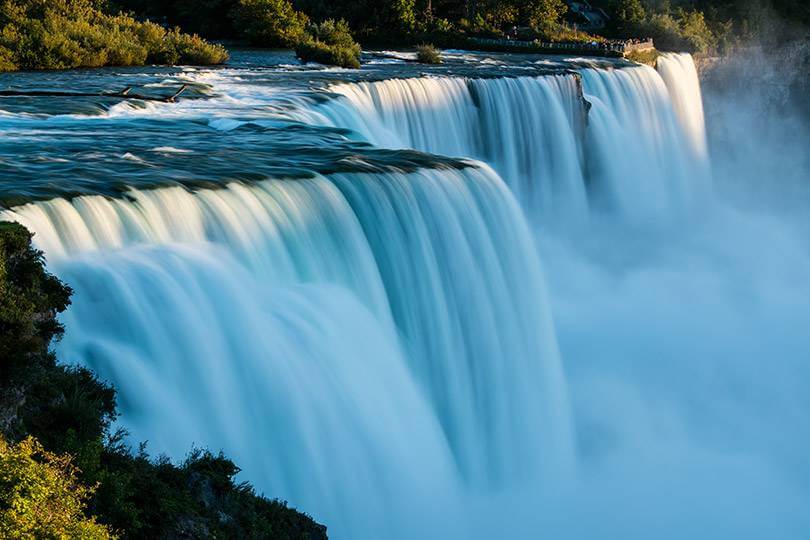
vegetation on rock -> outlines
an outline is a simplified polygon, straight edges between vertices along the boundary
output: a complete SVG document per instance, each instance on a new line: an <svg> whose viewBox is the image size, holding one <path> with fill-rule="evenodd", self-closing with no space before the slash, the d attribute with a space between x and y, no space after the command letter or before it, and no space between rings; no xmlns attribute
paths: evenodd
<svg viewBox="0 0 810 540"><path fill-rule="evenodd" d="M89 540L100 540L114 537L109 529L84 515L85 503L94 490L78 483L77 472L69 455L56 455L47 451L34 439L29 437L12 446L0 437L0 535L4 538L79 538Z"/></svg>
<svg viewBox="0 0 810 540"><path fill-rule="evenodd" d="M238 467L226 457L199 450L192 451L180 467L165 458L150 459L143 446L135 455L123 441L125 433L111 429L117 414L114 389L83 368L64 366L57 361L49 345L65 331L55 317L68 306L71 290L44 269L43 254L31 246L31 234L19 224L0 221L0 439L0 513L0 537L15 537L4 532L15 529L20 537L105 538L112 532L125 538L233 538L326 539L326 529L307 516L287 507L285 503L258 496L249 485L235 482Z"/></svg>
<svg viewBox="0 0 810 540"><path fill-rule="evenodd" d="M437 48L430 44L423 44L416 47L416 57L418 62L426 64L441 64L442 60L441 53Z"/></svg>
<svg viewBox="0 0 810 540"><path fill-rule="evenodd" d="M361 47L353 40L348 24L343 20L328 19L320 24L312 24L309 28L307 36L297 44L295 50L298 57L304 62L314 62L356 69L360 67L360 61Z"/></svg>

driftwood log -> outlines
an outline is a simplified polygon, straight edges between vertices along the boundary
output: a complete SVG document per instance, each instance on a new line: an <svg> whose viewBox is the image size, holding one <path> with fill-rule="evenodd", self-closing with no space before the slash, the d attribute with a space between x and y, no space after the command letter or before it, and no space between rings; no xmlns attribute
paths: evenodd
<svg viewBox="0 0 810 540"><path fill-rule="evenodd" d="M0 90L0 97L101 97L121 99L131 99L169 103L175 102L177 97L187 89L189 85L183 84L174 94L167 96L151 96L134 93L131 92L132 87L128 87L119 92L75 92L65 91L9 90Z"/></svg>

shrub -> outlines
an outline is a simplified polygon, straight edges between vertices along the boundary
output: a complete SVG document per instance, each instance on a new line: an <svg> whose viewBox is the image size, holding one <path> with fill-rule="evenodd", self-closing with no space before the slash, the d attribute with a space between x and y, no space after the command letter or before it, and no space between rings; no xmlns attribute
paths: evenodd
<svg viewBox="0 0 810 540"><path fill-rule="evenodd" d="M344 20L337 20L329 19L317 24L310 25L309 32L310 36L316 40L327 44L349 48L354 47L359 47L353 38L348 23Z"/></svg>
<svg viewBox="0 0 810 540"><path fill-rule="evenodd" d="M0 11L0 69L58 69L78 67L95 67L111 65L142 65L147 62L166 64L186 63L199 64L217 64L228 60L227 52L222 46L209 43L196 36L181 34L178 30L168 31L153 23L136 21L126 15L107 15L98 10L87 0L4 0Z"/></svg>
<svg viewBox="0 0 810 540"><path fill-rule="evenodd" d="M423 44L418 46L417 47L417 61L426 64L442 64L442 58L439 50L430 44Z"/></svg>
<svg viewBox="0 0 810 540"><path fill-rule="evenodd" d="M522 22L526 22L533 27L540 27L553 24L558 24L562 17L568 10L567 4L562 0L528 0L522 4L520 19Z"/></svg>
<svg viewBox="0 0 810 540"><path fill-rule="evenodd" d="M573 28L563 23L546 23L537 28L537 40L549 42L579 42L606 41L601 37L592 35L582 31Z"/></svg>
<svg viewBox="0 0 810 540"><path fill-rule="evenodd" d="M82 485L77 479L77 470L73 465L70 456L53 454L47 451L33 438L28 438L15 445L10 445L0 437L0 535L4 538L80 538L88 540L113 538L108 529L83 513L87 499L92 495L93 489Z"/></svg>
<svg viewBox="0 0 810 540"><path fill-rule="evenodd" d="M17 66L14 64L12 51L5 47L0 46L0 72L9 71L13 71L17 69Z"/></svg>
<svg viewBox="0 0 810 540"><path fill-rule="evenodd" d="M360 61L361 47L354 41L347 23L343 20L335 21L330 19L318 24L310 25L309 35L296 46L295 50L298 57L304 62L316 62L324 64L356 69L360 68Z"/></svg>
<svg viewBox="0 0 810 540"><path fill-rule="evenodd" d="M62 336L63 328L54 316L69 306L71 290L44 269L42 252L33 248L31 244L31 234L23 227L16 223L0 222L0 359L0 382L7 382L15 377L26 373L30 368L30 357L46 352L52 339Z"/></svg>
<svg viewBox="0 0 810 540"><path fill-rule="evenodd" d="M239 0L232 13L232 17L236 31L241 35L252 45L262 47L292 48L304 38L308 19L306 15L294 9L292 3L288 0Z"/></svg>
<svg viewBox="0 0 810 540"><path fill-rule="evenodd" d="M333 65L353 69L360 69L359 52L352 48L329 45L311 38L299 43L295 50L299 59L304 62L314 62L327 65Z"/></svg>
<svg viewBox="0 0 810 540"><path fill-rule="evenodd" d="M177 59L174 63L190 64L197 65L207 65L220 64L224 62L228 59L228 53L221 45L212 45L197 35L186 34L179 31L180 30L176 28L171 31L166 33L164 40L166 47L169 51L175 51Z"/></svg>

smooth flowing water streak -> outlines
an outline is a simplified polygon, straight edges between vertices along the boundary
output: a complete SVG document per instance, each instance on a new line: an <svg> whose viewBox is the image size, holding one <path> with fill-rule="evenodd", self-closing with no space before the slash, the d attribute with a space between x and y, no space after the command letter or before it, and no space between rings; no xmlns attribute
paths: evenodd
<svg viewBox="0 0 810 540"><path fill-rule="evenodd" d="M588 69L582 71L585 96L591 104L587 141L588 153L588 177L594 200L604 209L617 210L623 215L636 218L660 220L683 215L705 201L709 188L705 154L697 154L686 133L690 126L682 122L673 109L671 93L657 72L646 66L612 70ZM698 93L680 99L693 103L701 101ZM679 88L672 94L681 95L687 93Z"/></svg>
<svg viewBox="0 0 810 540"><path fill-rule="evenodd" d="M410 78L336 85L329 89L345 97L318 107L329 124L350 129L363 139L377 146L392 148L410 148L443 155L475 158L487 162L504 178L531 217L576 221L587 214L587 201L582 166L582 152L578 142L585 120L578 81L574 75L551 75L540 77L512 77L492 79L474 79L447 77Z"/></svg>
<svg viewBox="0 0 810 540"><path fill-rule="evenodd" d="M661 59L661 73L647 66L581 69L582 85L576 75L482 79L431 77L342 84L330 88L344 98L317 107L330 125L351 129L362 139L386 148L411 148L444 155L473 157L489 163L506 181L533 221L560 225L587 217L590 205L631 219L683 215L706 195L710 183L699 86L690 55L665 54ZM319 119L305 116L312 123Z"/></svg>
<svg viewBox="0 0 810 540"><path fill-rule="evenodd" d="M115 382L120 392L123 414L135 440L149 439L157 450L181 456L191 442L226 450L261 489L301 505L328 522L340 537L405 537L407 511L450 510L465 490L475 492L568 477L573 469L572 437L563 377L533 241L511 194L494 172L484 167L410 173L342 174L305 180L280 180L193 194L180 188L133 192L127 201L94 196L29 204L1 214L29 226L53 267L76 291L59 354L64 361L84 363ZM368 497L380 507L355 504Z"/></svg>
<svg viewBox="0 0 810 540"><path fill-rule="evenodd" d="M673 107L685 132L689 138L693 151L697 157L704 161L708 159L708 154L703 106L699 79L695 65L691 55L684 53L663 53L657 58L656 69L665 83L668 90Z"/></svg>

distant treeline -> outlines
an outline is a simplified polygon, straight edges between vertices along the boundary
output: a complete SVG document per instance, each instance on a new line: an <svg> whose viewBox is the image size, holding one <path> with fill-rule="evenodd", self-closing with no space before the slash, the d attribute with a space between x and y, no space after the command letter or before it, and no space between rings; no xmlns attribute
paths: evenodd
<svg viewBox="0 0 810 540"><path fill-rule="evenodd" d="M153 20L159 20L214 39L240 39L243 33L237 13L247 6L260 7L265 11L286 14L292 9L313 21L345 20L354 34L366 44L379 44L410 45L434 35L449 37L453 35L502 35L504 30L518 26L551 29L561 23L568 8L563 0L484 0L468 1L444 0L176 0L110 0L114 9L128 10Z"/></svg>
<svg viewBox="0 0 810 540"><path fill-rule="evenodd" d="M653 37L660 48L703 52L722 51L751 40L786 40L802 34L810 25L810 2L792 0L590 0L593 6L604 10L609 17L608 25L595 31L599 36L577 30L584 22L581 16L571 11L564 0L109 0L111 10L123 10L214 39L246 39L251 20L238 16L240 12L275 14L264 19L277 21L272 25L265 24L265 40L248 39L256 45L292 46L288 35L303 32L308 21L345 20L354 35L367 45L412 45L429 41L444 46L464 46L466 37L503 37L510 36L547 41L590 41L601 37L618 38ZM266 39L275 33L279 39Z"/></svg>
<svg viewBox="0 0 810 540"><path fill-rule="evenodd" d="M694 52L724 53L740 45L752 43L773 44L807 37L810 26L810 3L799 0L592 0L593 5L603 8L611 18L603 33L611 37L653 37L657 47L666 50L686 50Z"/></svg>
<svg viewBox="0 0 810 540"><path fill-rule="evenodd" d="M606 26L598 28L587 25L581 14L569 9L565 0L0 0L0 70L88 67L111 65L171 64L217 64L228 59L224 48L201 39L230 40L260 47L294 48L302 59L359 68L360 48L353 35L368 46L407 46L430 43L444 47L469 47L468 37L536 39L548 42L579 42L613 38L652 37L660 49L699 52L723 52L754 40L765 43L785 41L806 35L810 20L810 2L787 0L590 0L593 6L604 10L608 17Z"/></svg>

